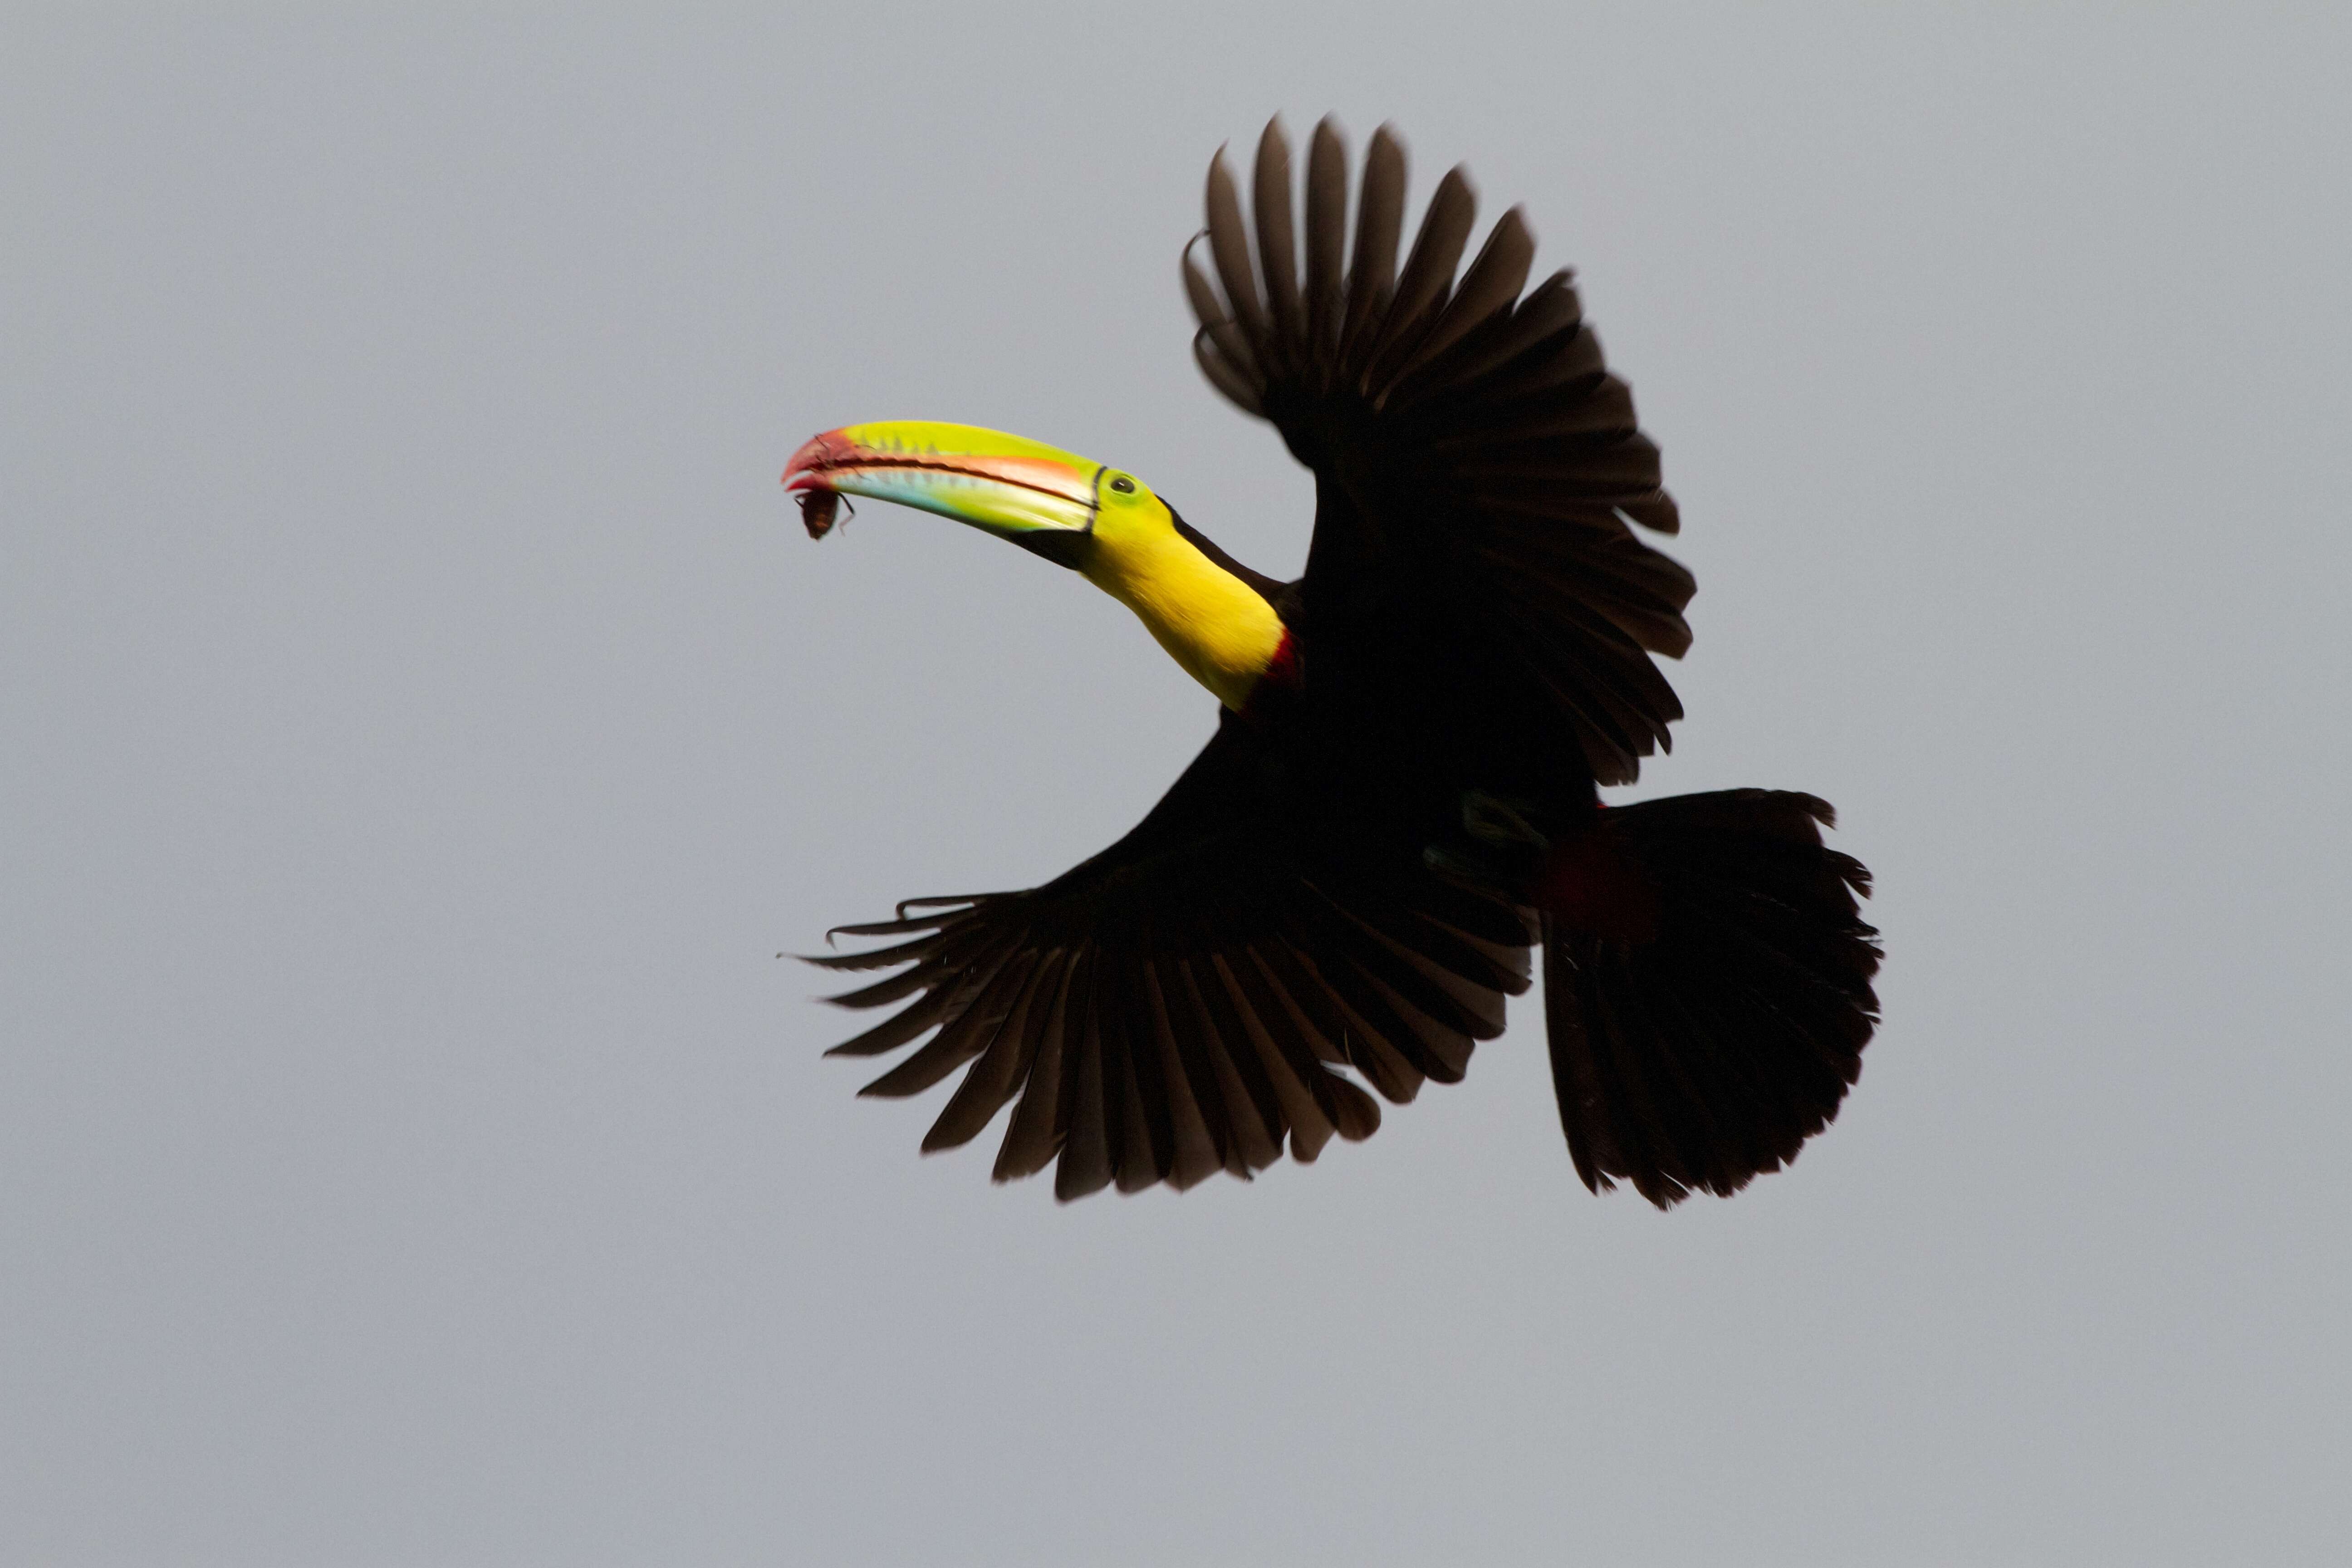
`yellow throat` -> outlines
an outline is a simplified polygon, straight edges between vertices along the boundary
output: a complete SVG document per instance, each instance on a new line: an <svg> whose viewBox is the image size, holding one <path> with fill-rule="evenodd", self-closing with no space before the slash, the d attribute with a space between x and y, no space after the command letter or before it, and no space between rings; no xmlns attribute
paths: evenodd
<svg viewBox="0 0 2352 1568"><path fill-rule="evenodd" d="M1261 674L1270 666L1284 637L1284 624L1265 599L1180 534L1165 504L1146 493L1133 508L1104 505L1095 529L1094 543L1078 568L1090 582L1129 607L1177 663L1231 710L1241 710Z"/></svg>

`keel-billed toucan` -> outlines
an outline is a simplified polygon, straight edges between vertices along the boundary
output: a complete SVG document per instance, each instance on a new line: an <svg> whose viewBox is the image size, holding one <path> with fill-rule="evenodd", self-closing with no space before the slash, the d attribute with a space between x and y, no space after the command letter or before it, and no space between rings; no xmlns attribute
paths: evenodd
<svg viewBox="0 0 2352 1568"><path fill-rule="evenodd" d="M1004 536L1115 595L1223 706L1214 736L1164 797L1124 839L1030 891L908 902L895 920L839 929L892 944L813 960L830 969L898 972L834 1000L855 1008L908 1005L835 1053L874 1057L931 1037L864 1092L906 1097L966 1069L923 1147L961 1145L1013 1104L994 1174L1003 1181L1055 1165L1059 1197L1251 1172L1375 1130L1379 1105L1462 1077L1475 1041L1495 1037L1539 946L1557 1102L1577 1172L1596 1191L1622 1178L1662 1207L1696 1188L1725 1194L1788 1161L1835 1115L1875 1024L1876 933L1857 917L1864 868L1820 843L1831 809L1813 796L1749 788L1604 808L1596 786L1629 784L1682 710L1650 655L1684 653L1692 576L1634 533L1678 526L1624 382L1610 374L1565 270L1522 295L1535 245L1517 209L1506 213L1457 280L1475 201L1460 168L1444 176L1400 267L1405 155L1386 128L1369 143L1349 244L1347 153L1331 121L1315 129L1296 216L1290 150L1276 123L1256 152L1252 223L1220 155L1207 179L1207 227L1181 260L1201 369L1229 401L1272 424L1317 479L1317 515L1304 575L1284 584L1233 562L1135 475L977 426L912 422L846 426L809 440L784 471L814 535L825 531L841 493L902 502Z"/></svg>

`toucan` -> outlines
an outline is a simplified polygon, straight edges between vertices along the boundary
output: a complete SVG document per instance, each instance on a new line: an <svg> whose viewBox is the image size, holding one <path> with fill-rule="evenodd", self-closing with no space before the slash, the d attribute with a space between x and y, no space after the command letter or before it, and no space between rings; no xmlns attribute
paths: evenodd
<svg viewBox="0 0 2352 1568"><path fill-rule="evenodd" d="M1313 131L1297 208L1291 146L1277 119L1257 142L1249 214L1221 150L1208 169L1205 226L1180 258L1199 369L1229 403L1271 425L1316 480L1316 519L1303 575L1284 583L1233 560L1135 473L976 426L894 420L828 429L796 450L783 474L812 536L828 531L843 495L894 501L1002 536L1117 598L1220 706L1214 735L1132 832L1055 879L1027 890L908 901L892 919L835 931L886 944L814 957L826 970L895 972L831 1000L853 1009L906 1005L829 1054L872 1058L921 1043L861 1092L910 1097L963 1070L922 1148L961 1146L1012 1106L993 1172L1000 1182L1054 1169L1057 1198L1252 1173L1373 1132L1381 1109L1463 1077L1476 1042L1496 1037L1539 952L1552 1081L1574 1170L1595 1193L1624 1181L1662 1209L1696 1190L1726 1196L1788 1162L1835 1116L1877 1022L1878 933L1859 918L1868 871L1822 842L1831 806L1809 795L1747 788L1609 805L1599 789L1631 784L1683 710L1651 656L1685 653L1693 576L1635 531L1674 534L1679 519L1625 382L1609 370L1568 270L1527 288L1536 244L1519 208L1503 214L1460 276L1476 201L1464 169L1444 175L1402 262L1406 153L1388 126L1370 138L1352 199L1344 136L1329 118Z"/></svg>

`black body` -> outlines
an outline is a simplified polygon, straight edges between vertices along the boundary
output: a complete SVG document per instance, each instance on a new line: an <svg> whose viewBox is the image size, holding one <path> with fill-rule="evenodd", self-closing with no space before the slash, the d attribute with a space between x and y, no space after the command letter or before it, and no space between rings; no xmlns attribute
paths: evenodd
<svg viewBox="0 0 2352 1568"><path fill-rule="evenodd" d="M1743 790L1604 809L1598 788L1631 783L1682 710L1651 657L1686 649L1690 574L1635 535L1679 526L1624 383L1610 374L1565 271L1522 296L1534 244L1514 208L1456 282L1475 205L1461 170L1447 174L1401 268L1403 153L1385 129L1370 145L1348 260L1346 155L1328 121L1311 145L1303 225L1293 221L1289 150L1271 125L1257 154L1254 241L1221 160L1210 172L1207 239L1215 278L1185 258L1202 369L1230 401L1273 424L1318 479L1318 519L1305 575L1282 584L1207 551L1269 598L1294 639L1283 663L1129 837L1035 890L902 906L899 920L843 931L908 940L877 952L815 959L830 968L909 967L839 1002L910 1005L838 1052L876 1055L939 1031L866 1092L910 1095L970 1065L924 1147L961 1143L1016 1100L995 1171L1000 1180L1056 1165L1059 1196L1251 1171L1375 1129L1380 1110L1356 1077L1395 1103L1463 1074L1475 1042L1501 1033L1505 998L1528 988L1530 948L1542 947L1554 1081L1576 1170L1596 1190L1621 1177L1664 1207L1695 1188L1727 1194L1787 1160L1835 1114L1875 1023L1876 935L1856 913L1867 873L1819 841L1830 808L1807 795Z"/></svg>

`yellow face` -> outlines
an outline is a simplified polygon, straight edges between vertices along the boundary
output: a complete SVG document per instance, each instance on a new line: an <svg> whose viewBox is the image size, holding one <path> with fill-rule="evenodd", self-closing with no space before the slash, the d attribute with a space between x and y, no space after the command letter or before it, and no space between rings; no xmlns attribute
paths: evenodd
<svg viewBox="0 0 2352 1568"><path fill-rule="evenodd" d="M1149 487L1129 473L1107 468L1100 470L1096 481L1096 516L1093 531L1106 545L1125 548L1164 537L1177 538L1172 511Z"/></svg>

